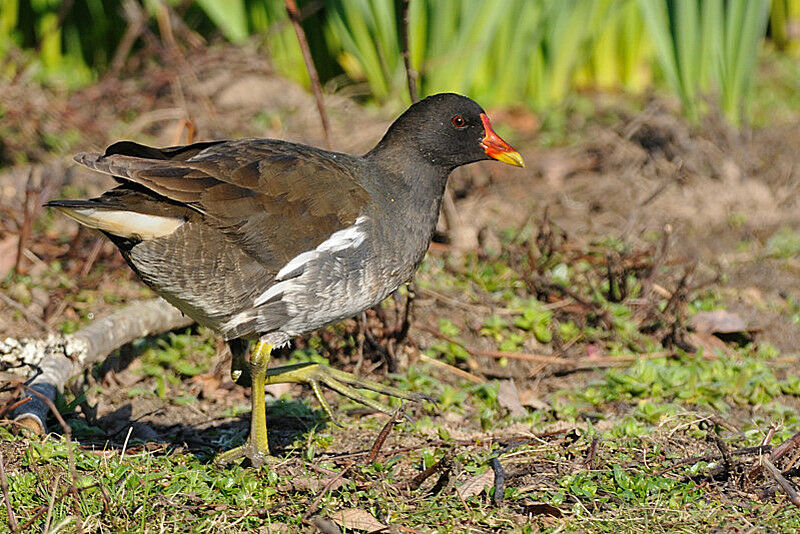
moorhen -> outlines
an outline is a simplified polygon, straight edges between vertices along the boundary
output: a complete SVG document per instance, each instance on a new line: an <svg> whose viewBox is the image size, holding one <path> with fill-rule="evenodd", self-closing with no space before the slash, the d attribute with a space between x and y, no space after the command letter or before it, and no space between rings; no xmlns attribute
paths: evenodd
<svg viewBox="0 0 800 534"><path fill-rule="evenodd" d="M232 375L241 382L245 374L252 385L251 428L247 444L218 455L217 461L223 463L247 457L255 467L268 460L264 384L291 382L309 384L329 417L334 415L321 393L320 384L382 412L386 409L356 390L360 388L417 401L418 396L312 362L267 369L272 348L287 344L294 337L354 315L380 302L410 278L429 247L449 173L458 166L490 158L523 167L522 157L493 131L484 110L469 98L449 93L433 95L411 106L390 127L376 147L361 157L273 139L222 140L158 149L123 140L108 147L104 153L83 153L74 157L78 163L114 177L120 185L91 200L57 200L46 203L85 225L99 230L115 243L130 266L148 286L191 318L219 332L229 343L233 354ZM247 365L245 357L251 338L258 340Z"/></svg>

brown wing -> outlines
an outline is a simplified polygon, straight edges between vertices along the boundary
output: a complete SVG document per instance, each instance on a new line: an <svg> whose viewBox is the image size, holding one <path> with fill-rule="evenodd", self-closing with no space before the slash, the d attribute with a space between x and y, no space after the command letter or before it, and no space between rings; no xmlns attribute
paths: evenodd
<svg viewBox="0 0 800 534"><path fill-rule="evenodd" d="M313 249L333 233L354 223L369 196L354 178L354 158L281 141L262 139L242 140L206 143L164 149L157 149L128 142L114 144L103 154L79 154L75 160L88 167L137 185L161 197L169 203L186 205L202 215L206 223L225 233L231 240L273 272L302 252Z"/></svg>

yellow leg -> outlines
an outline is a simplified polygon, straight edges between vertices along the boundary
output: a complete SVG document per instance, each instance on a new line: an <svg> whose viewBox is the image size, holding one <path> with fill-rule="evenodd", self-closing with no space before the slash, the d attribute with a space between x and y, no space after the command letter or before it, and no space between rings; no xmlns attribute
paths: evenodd
<svg viewBox="0 0 800 534"><path fill-rule="evenodd" d="M265 392L266 376L272 348L271 344L259 341L251 355L250 362L250 373L252 382L251 393L251 403L252 407L250 433L246 444L220 454L215 458L215 463L226 464L237 460L246 456L256 468L268 462L270 458L268 444L265 407Z"/></svg>
<svg viewBox="0 0 800 534"><path fill-rule="evenodd" d="M252 408L250 433L246 444L220 454L215 459L216 464L225 464L247 457L256 468L270 461L267 436L264 387L268 384L283 383L305 383L309 385L326 413L334 423L338 424L331 408L321 392L323 385L350 399L387 414L392 414L391 410L379 403L365 396L359 389L367 389L383 394L417 402L433 399L425 395L409 392L357 377L352 374L337 370L324 365L313 363L292 364L268 369L272 345L259 340L250 358L250 373L252 382L251 395Z"/></svg>

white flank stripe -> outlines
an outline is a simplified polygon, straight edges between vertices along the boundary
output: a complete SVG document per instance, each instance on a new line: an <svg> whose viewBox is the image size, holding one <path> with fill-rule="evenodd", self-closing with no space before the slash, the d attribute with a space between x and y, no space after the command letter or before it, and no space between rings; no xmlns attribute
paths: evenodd
<svg viewBox="0 0 800 534"><path fill-rule="evenodd" d="M251 310L246 310L230 318L227 322L223 323L222 328L223 331L231 330L253 318L251 314Z"/></svg>
<svg viewBox="0 0 800 534"><path fill-rule="evenodd" d="M254 305L259 306L292 288L296 284L290 284L291 280L299 274L305 264L325 253L332 253L358 247L366 239L366 232L363 226L369 218L363 215L358 217L353 225L333 233L328 239L321 243L313 250L304 252L293 258L277 272L276 279L277 283L269 288L255 299Z"/></svg>
<svg viewBox="0 0 800 534"><path fill-rule="evenodd" d="M291 260L283 267L279 271L276 276L276 280L283 280L291 277L291 275L296 273L305 263L318 256L320 253L315 250L303 252Z"/></svg>
<svg viewBox="0 0 800 534"><path fill-rule="evenodd" d="M105 231L121 237L130 238L136 237L144 240L157 238L171 234L184 223L185 219L143 214L129 211L86 208L76 209L60 208L62 212L79 222L87 226Z"/></svg>
<svg viewBox="0 0 800 534"><path fill-rule="evenodd" d="M318 251L327 251L331 252L343 250L349 248L354 248L358 246L364 241L366 234L364 230L361 226L367 221L367 217L362 215L357 218L354 225L338 231L334 233L325 241L320 244L316 249Z"/></svg>
<svg viewBox="0 0 800 534"><path fill-rule="evenodd" d="M255 299L254 306L259 306L271 300L275 297L283 294L295 285L292 280L285 280L273 285Z"/></svg>

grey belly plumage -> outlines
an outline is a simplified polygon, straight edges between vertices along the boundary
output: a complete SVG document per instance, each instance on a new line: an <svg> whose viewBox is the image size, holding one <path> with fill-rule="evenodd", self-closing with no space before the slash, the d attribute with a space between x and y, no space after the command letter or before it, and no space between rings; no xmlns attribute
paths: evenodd
<svg viewBox="0 0 800 534"><path fill-rule="evenodd" d="M380 302L410 276L413 265L390 272L383 269L371 242L365 241L355 247L322 254L304 263L300 274L282 282L281 291L268 301L255 306L257 299L276 284L276 274L230 242L223 233L198 221L188 221L169 236L140 242L123 253L142 280L157 293L199 323L214 329L228 339L241 337L250 338L272 332L283 334L274 338L281 341L351 316Z"/></svg>

